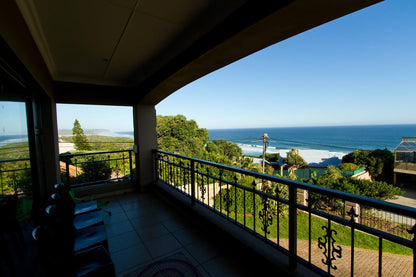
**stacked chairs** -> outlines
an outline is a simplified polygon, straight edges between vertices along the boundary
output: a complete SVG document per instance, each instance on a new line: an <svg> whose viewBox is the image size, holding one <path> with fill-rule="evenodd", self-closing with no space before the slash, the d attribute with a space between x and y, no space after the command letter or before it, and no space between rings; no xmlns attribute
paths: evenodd
<svg viewBox="0 0 416 277"><path fill-rule="evenodd" d="M52 194L51 198L54 200L54 206L59 209L66 210L61 213L68 213L68 216L72 217L73 223L76 230L80 230L96 225L102 225L103 223L101 210L99 209L96 201L87 202L80 204L75 204L69 192L69 189L65 185L61 184L55 185L56 193Z"/></svg>
<svg viewBox="0 0 416 277"><path fill-rule="evenodd" d="M91 203L82 206L83 212L76 214L76 206L69 192L69 189L63 185L55 185L56 193L52 195L54 203L46 208L46 212L48 216L48 221L44 224L35 228L32 233L33 238L38 242L39 255L40 259L40 269L43 275L50 276L115 276L114 266L108 252L108 246L106 233L101 214L96 204Z"/></svg>
<svg viewBox="0 0 416 277"><path fill-rule="evenodd" d="M17 216L18 197L16 194L10 196L0 197L0 219L1 221L0 226L0 265L4 265L1 262L3 260L6 266L0 269L0 275L4 274L12 276L15 276L15 260L18 259L22 261L26 249L26 245L23 234L22 230L18 221Z"/></svg>

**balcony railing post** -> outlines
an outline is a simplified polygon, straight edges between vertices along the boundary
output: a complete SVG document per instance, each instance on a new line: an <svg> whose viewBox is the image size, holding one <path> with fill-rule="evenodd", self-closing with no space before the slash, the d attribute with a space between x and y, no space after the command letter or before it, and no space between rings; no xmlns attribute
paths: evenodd
<svg viewBox="0 0 416 277"><path fill-rule="evenodd" d="M297 190L296 185L292 184L290 185L289 186L289 270L293 272L294 271L296 270L297 266L297 213L296 202Z"/></svg>
<svg viewBox="0 0 416 277"><path fill-rule="evenodd" d="M195 185L196 187L195 180L195 163L192 159L191 162L191 203L193 207L195 204Z"/></svg>
<svg viewBox="0 0 416 277"><path fill-rule="evenodd" d="M65 184L69 186L70 184L70 171L69 167L70 157L68 156L67 155L65 160L66 166L66 174L67 184Z"/></svg>
<svg viewBox="0 0 416 277"><path fill-rule="evenodd" d="M130 181L134 180L133 179L132 177L133 175L132 158L132 150L128 150L129 154L129 163L130 177ZM157 164L157 160L155 159L156 155L155 153L153 154L155 169L157 170L156 168Z"/></svg>

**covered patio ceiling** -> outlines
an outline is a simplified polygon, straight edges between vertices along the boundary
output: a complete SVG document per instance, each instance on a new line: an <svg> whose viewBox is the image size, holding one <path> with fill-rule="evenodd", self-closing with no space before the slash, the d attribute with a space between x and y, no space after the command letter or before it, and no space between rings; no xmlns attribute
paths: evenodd
<svg viewBox="0 0 416 277"><path fill-rule="evenodd" d="M232 0L221 1L203 0L180 0L176 1L156 0L73 0L69 1L37 0L16 0L16 6L33 40L36 50L45 66L49 84L45 85L45 81L40 82L57 103L102 104L123 105L144 104L155 105L183 86L207 74L266 47L319 25L379 2L379 0L300 0L258 1ZM14 48L16 56L26 65L24 55ZM32 69L32 74L39 79L39 72ZM14 14L9 12L6 17ZM9 7L15 5L8 3ZM8 42L7 35L4 39Z"/></svg>

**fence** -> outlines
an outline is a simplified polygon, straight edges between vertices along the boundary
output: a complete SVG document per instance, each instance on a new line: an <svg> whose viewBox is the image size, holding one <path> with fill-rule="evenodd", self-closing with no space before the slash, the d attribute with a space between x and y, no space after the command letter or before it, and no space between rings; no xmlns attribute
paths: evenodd
<svg viewBox="0 0 416 277"><path fill-rule="evenodd" d="M298 180L304 179L308 179L312 178L313 174L316 174L316 177L319 177L324 175L325 171L325 169L308 168L306 169L300 169L294 170L293 172L296 176ZM291 173L292 171L290 170L283 170L283 177L288 177ZM274 172L277 174L280 174L280 171L278 170Z"/></svg>
<svg viewBox="0 0 416 277"><path fill-rule="evenodd" d="M63 183L69 184L73 187L76 187L89 185L106 182L112 182L129 181L133 179L134 169L134 155L132 154L132 150L120 150L118 151L96 152L92 153L74 154L63 154L59 155L61 168L61 176Z"/></svg>
<svg viewBox="0 0 416 277"><path fill-rule="evenodd" d="M218 215L223 217L287 255L290 269L295 270L299 262L322 275L352 276L356 274L369 275L389 275L412 276L414 272L414 255L415 243L413 238L416 228L413 224L416 217L416 209L334 190L215 163L155 150L156 174L159 183L173 188L189 197L191 205L202 205ZM390 216L400 216L408 218L413 221L407 222L395 223ZM298 203L299 190L308 191L306 202ZM399 268L392 256L404 261ZM402 231L396 231L399 225Z"/></svg>
<svg viewBox="0 0 416 277"><path fill-rule="evenodd" d="M347 170L341 171L342 176L345 177L350 177L363 172L365 171L365 167L360 168L355 170Z"/></svg>
<svg viewBox="0 0 416 277"><path fill-rule="evenodd" d="M29 193L31 192L32 184L31 178L30 159L28 158L23 158L19 159L0 160L0 177L1 195L20 194Z"/></svg>

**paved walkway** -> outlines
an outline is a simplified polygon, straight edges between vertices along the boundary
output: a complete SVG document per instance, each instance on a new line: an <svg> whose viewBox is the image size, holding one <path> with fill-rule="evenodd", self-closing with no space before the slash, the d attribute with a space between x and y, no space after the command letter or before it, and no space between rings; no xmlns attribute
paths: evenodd
<svg viewBox="0 0 416 277"><path fill-rule="evenodd" d="M394 203L411 207L416 208L416 190L415 190L407 188L402 190L406 191L405 192L403 195L398 197L398 199L390 200L386 201L389 202Z"/></svg>
<svg viewBox="0 0 416 277"><path fill-rule="evenodd" d="M388 253L383 252L382 259L382 276L398 276L402 277L409 276L413 276L413 257ZM378 272L379 258L378 251L355 248L354 251L354 276L378 276ZM351 264L351 246L341 246L342 250L342 257L337 259L332 263L338 268L335 270L331 269L331 274L335 276L350 276ZM327 271L327 266L323 264L322 259L324 260L323 249L319 249L317 242L313 242L311 248L312 253L311 258L311 263L326 271ZM298 255L308 261L308 241L300 240L298 242ZM288 239L280 239L280 245L288 250Z"/></svg>

